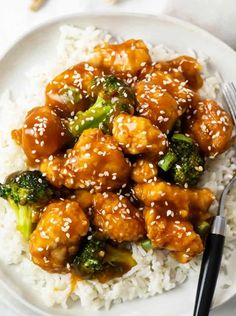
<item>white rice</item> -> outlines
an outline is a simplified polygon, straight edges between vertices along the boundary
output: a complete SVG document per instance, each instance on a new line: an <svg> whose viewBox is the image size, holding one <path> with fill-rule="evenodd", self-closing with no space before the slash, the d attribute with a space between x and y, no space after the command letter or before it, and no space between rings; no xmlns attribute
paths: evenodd
<svg viewBox="0 0 236 316"><path fill-rule="evenodd" d="M110 308L111 304L123 302L138 297L144 298L168 291L176 287L185 281L191 269L196 269L199 264L199 258L194 260L190 264L181 265L173 259L164 251L151 251L147 253L139 246L133 245L133 255L138 264L121 278L116 279L104 284L94 281L80 281L71 294L71 275L50 274L42 270L30 261L27 246L16 229L14 214L6 202L1 199L0 204L0 255L1 261L8 265L14 264L22 277L22 283L26 286L36 288L43 302L50 306L57 304L66 307L69 298L80 303L83 308L90 309ZM9 91L4 92L0 98L0 181L3 181L8 174L26 168L23 152L12 140L10 134L11 130L21 126L26 112L34 106L44 103L44 89L47 82L55 75L66 68L89 58L89 54L94 46L105 41L113 40L112 36L101 30L90 27L82 30L76 27L66 25L61 28L61 35L59 40L56 60L53 65L36 66L28 72L29 82L29 94L20 99L12 100ZM232 147L228 152L208 163L208 167L202 180L201 184L209 188L219 197L224 186L232 176L233 171L236 167L236 153ZM210 61L207 57L189 50L185 53L197 57L203 66L204 86L200 92L203 97L217 99L220 85L220 76L216 73L210 74L208 70ZM226 268L228 258L232 250L232 241L236 239L236 189L227 200L227 213L228 223L227 230L226 249L223 261L223 268ZM155 46L149 46L153 60L164 60L179 56L175 52L161 45ZM216 211L217 202L211 210Z"/></svg>

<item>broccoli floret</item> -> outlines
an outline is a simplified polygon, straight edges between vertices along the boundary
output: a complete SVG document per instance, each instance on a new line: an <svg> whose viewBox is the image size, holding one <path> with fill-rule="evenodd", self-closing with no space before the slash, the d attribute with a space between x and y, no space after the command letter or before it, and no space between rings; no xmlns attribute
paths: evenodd
<svg viewBox="0 0 236 316"><path fill-rule="evenodd" d="M27 240L34 228L34 218L35 213L56 195L55 192L47 180L40 171L34 170L36 171L29 171L17 172L8 177L5 183L0 185L0 197L8 201L10 205L14 210L16 214L17 222L17 228Z"/></svg>
<svg viewBox="0 0 236 316"><path fill-rule="evenodd" d="M95 279L100 277L104 272L109 271L116 270L117 268L124 273L136 265L136 261L132 258L132 254L128 250L124 249L120 249L110 245L108 240L104 239L98 240L92 239L86 241L75 258L72 265L75 270L83 277L87 279Z"/></svg>
<svg viewBox="0 0 236 316"><path fill-rule="evenodd" d="M90 95L93 100L96 100L94 104L85 112L78 112L73 119L70 120L68 125L71 133L74 137L79 137L84 130L90 128L98 128L102 129L105 133L109 133L111 129L111 124L114 117L123 112L133 113L135 101L134 94L129 86L126 85L123 81L119 79L114 76L106 76L102 77L98 77L92 80L89 90Z"/></svg>
<svg viewBox="0 0 236 316"><path fill-rule="evenodd" d="M85 276L89 278L92 278L95 273L103 270L103 261L105 254L105 248L106 244L104 240L95 240L91 239L91 240L84 244L79 253L74 260L73 265L79 272L82 276Z"/></svg>
<svg viewBox="0 0 236 316"><path fill-rule="evenodd" d="M111 104L106 102L102 98L98 97L96 103L92 106L86 111L85 112L79 111L71 121L70 119L69 125L69 129L71 133L74 137L79 137L82 133L85 130L91 128L99 128L103 130L105 132L107 132L109 119L112 112L112 108Z"/></svg>
<svg viewBox="0 0 236 316"><path fill-rule="evenodd" d="M131 87L129 86L122 80L113 75L106 75L108 76L98 77L92 80L89 90L92 98L100 97L106 101L111 101L117 105L119 105L121 109L128 112L132 112L135 104L135 96L133 91Z"/></svg>
<svg viewBox="0 0 236 316"><path fill-rule="evenodd" d="M162 170L166 172L171 181L177 184L184 186L195 186L197 183L204 170L204 164L205 162L192 138L186 136L182 134L173 134L172 138L171 138L169 150L162 160L159 161L159 166Z"/></svg>
<svg viewBox="0 0 236 316"><path fill-rule="evenodd" d="M122 268L126 271L130 270L133 267L137 264L136 262L133 258L130 251L126 249L116 248L108 244L106 248L106 254L104 260L104 262L108 263L111 266L119 266Z"/></svg>

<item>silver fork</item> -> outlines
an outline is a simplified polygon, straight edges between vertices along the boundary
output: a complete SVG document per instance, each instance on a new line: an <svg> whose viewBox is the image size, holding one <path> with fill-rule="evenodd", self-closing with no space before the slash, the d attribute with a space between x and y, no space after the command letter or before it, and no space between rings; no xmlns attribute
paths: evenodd
<svg viewBox="0 0 236 316"><path fill-rule="evenodd" d="M232 117L235 125L236 125L236 87L235 83L231 82L230 82L222 84L222 88L223 94L227 102L228 107Z"/></svg>
<svg viewBox="0 0 236 316"><path fill-rule="evenodd" d="M206 241L200 272L193 316L208 316L210 309L215 289L220 268L224 245L225 237L226 222L225 211L225 202L228 194L230 190L236 181L236 176L234 176L225 187L220 199L219 204L217 216L215 216L212 224L211 229ZM236 125L236 85L232 82L227 82L222 87L223 94L227 102L227 104L235 125Z"/></svg>

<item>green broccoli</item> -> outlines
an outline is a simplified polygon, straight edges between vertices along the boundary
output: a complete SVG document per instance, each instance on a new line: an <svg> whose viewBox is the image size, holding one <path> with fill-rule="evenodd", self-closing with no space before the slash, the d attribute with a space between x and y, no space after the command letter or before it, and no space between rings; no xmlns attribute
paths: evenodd
<svg viewBox="0 0 236 316"><path fill-rule="evenodd" d="M107 243L106 249L106 253L103 261L111 266L119 266L126 271L130 270L133 267L137 264L135 260L133 258L129 250L120 248L116 248L108 244Z"/></svg>
<svg viewBox="0 0 236 316"><path fill-rule="evenodd" d="M98 97L100 97L106 101L110 101L115 104L120 106L120 108L124 110L129 112L133 112L133 108L135 104L135 97L131 87L129 86L122 80L113 75L109 75L101 77L97 77L93 79L89 88L89 92L92 98L95 99Z"/></svg>
<svg viewBox="0 0 236 316"><path fill-rule="evenodd" d="M133 113L135 101L134 94L129 86L128 86L121 80L115 77L110 75L111 76L98 77L92 80L91 84L89 88L89 93L92 100L96 100L94 104L90 108L84 112L79 111L74 118L69 121L68 126L71 133L74 137L79 137L84 130L90 128L98 128L102 129L105 133L109 133L111 123L114 117L123 112Z"/></svg>
<svg viewBox="0 0 236 316"><path fill-rule="evenodd" d="M35 170L33 171L29 171L17 172L9 176L4 184L0 184L0 197L7 200L16 213L17 225L17 229L21 232L25 239L28 239L34 228L34 217L39 210L41 208L50 201L55 194L53 189L47 180L39 170Z"/></svg>
<svg viewBox="0 0 236 316"><path fill-rule="evenodd" d="M71 134L75 137L79 137L85 129L94 128L100 128L105 132L107 132L110 115L112 112L112 106L103 100L102 98L98 97L96 103L87 110L85 112L79 111L71 121L70 119L69 125L69 129Z"/></svg>
<svg viewBox="0 0 236 316"><path fill-rule="evenodd" d="M182 134L175 133L171 138L169 150L164 157L160 160L158 164L161 169L166 173L167 177L173 182L185 186L195 186L197 183L204 170L204 159L199 152L198 148L192 139Z"/></svg>
<svg viewBox="0 0 236 316"><path fill-rule="evenodd" d="M72 265L75 271L76 271L83 277L87 279L95 279L102 275L102 273L109 271L115 271L117 268L124 273L136 265L136 261L132 257L131 252L125 249L120 249L110 245L109 241L106 239L97 240L92 238L92 239L86 241L82 246L79 252L75 258Z"/></svg>
<svg viewBox="0 0 236 316"><path fill-rule="evenodd" d="M82 247L79 253L74 260L73 265L79 272L82 276L85 276L91 279L94 274L103 270L103 262L105 254L105 250L106 244L104 240L97 240L91 239L91 240L85 243Z"/></svg>

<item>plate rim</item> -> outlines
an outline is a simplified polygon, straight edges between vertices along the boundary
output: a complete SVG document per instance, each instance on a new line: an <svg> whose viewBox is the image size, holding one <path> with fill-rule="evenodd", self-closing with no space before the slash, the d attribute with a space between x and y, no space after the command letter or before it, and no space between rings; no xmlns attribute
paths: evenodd
<svg viewBox="0 0 236 316"><path fill-rule="evenodd" d="M165 14L160 14L142 13L127 11L120 11L116 12L107 10L106 11L98 10L97 11L85 12L80 12L64 14L56 17L50 17L40 22L34 26L30 26L28 30L23 32L14 39L3 51L0 55L0 67L4 60L9 54L13 52L17 45L18 45L28 37L41 30L47 27L53 26L53 25L67 20L81 17L86 18L86 17L93 18L102 17L100 18L124 17L148 19L149 18L156 19L164 22L168 22L182 27L190 31L195 32L199 34L207 39L208 38L218 46L225 50L236 60L236 51L221 39L200 27L190 22ZM0 280L0 284L14 297L22 304L34 311L40 312L41 315L51 315L39 309L35 306L29 302L22 298L6 283L2 280ZM223 303L219 303L213 306L211 310L217 310L231 300L236 296L236 292L226 299ZM17 310L8 304L10 302L4 302L2 297L0 294L0 299L5 305L10 307L14 312L19 313Z"/></svg>
<svg viewBox="0 0 236 316"><path fill-rule="evenodd" d="M114 17L124 17L122 16L130 17L143 18L147 19L149 18L153 18L172 23L179 25L191 31L197 32L204 36L209 38L213 41L218 45L225 49L236 58L236 51L221 39L200 27L190 22L183 20L182 19L165 14L159 14L141 13L122 11L115 13L112 11L93 11L89 12L81 12L65 14L55 17L48 18L44 21L40 22L36 25L31 27L26 31L25 31L9 44L7 48L3 52L0 56L0 64L3 60L18 44L29 36L43 28L47 27L64 20L71 19L78 17L84 17L88 16L96 18L97 17L107 17L105 18Z"/></svg>

